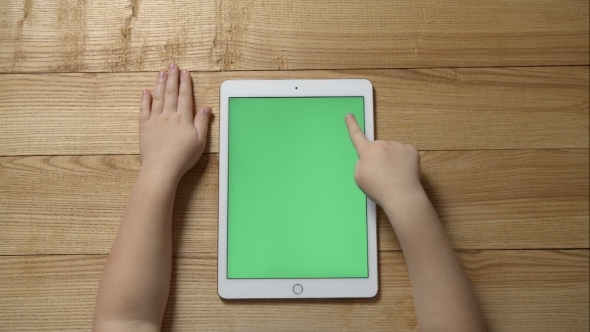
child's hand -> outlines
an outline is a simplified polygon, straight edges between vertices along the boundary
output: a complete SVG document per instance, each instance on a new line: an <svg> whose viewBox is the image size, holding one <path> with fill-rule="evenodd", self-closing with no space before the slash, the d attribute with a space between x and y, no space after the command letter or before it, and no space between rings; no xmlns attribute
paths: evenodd
<svg viewBox="0 0 590 332"><path fill-rule="evenodd" d="M388 207L409 194L422 193L423 191L420 181L420 156L418 152L413 146L391 141L369 141L360 128L354 116L350 113L346 118L346 122L351 139L359 156L355 171L355 180L360 189L371 199L384 208Z"/></svg>
<svg viewBox="0 0 590 332"><path fill-rule="evenodd" d="M154 175L177 181L181 178L184 173L195 165L203 152L205 147L211 108L207 107L193 115L193 92L191 75L186 69L181 72L176 64L170 64L168 73L163 71L158 74L156 85L152 96L149 90L144 90L142 95L139 119L139 146L142 162L141 170Z"/></svg>

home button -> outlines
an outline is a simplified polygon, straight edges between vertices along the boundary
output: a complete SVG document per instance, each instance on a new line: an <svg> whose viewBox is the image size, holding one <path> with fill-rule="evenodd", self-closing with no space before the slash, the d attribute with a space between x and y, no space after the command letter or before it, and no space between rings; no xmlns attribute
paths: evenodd
<svg viewBox="0 0 590 332"><path fill-rule="evenodd" d="M293 287L293 291L296 295L300 295L303 291L303 289L302 285L298 284L295 284Z"/></svg>

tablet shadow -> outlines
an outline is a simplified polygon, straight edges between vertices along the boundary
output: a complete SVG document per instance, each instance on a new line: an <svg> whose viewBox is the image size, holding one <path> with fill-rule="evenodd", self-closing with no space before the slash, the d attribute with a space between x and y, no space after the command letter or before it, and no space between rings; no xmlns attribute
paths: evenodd
<svg viewBox="0 0 590 332"><path fill-rule="evenodd" d="M299 299L295 298L291 299L257 299L235 300L229 300L221 299L223 303L232 306L264 305L273 306L296 303L307 304L325 304L325 305L349 303L350 304L376 304L380 302L381 298L381 292L378 292L376 296L372 298L349 298L319 299ZM379 277L379 287L381 287L381 282Z"/></svg>

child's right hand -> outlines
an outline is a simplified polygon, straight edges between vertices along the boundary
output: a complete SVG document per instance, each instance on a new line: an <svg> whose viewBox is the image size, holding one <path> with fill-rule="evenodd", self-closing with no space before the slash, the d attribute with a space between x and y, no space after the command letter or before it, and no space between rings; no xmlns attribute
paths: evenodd
<svg viewBox="0 0 590 332"><path fill-rule="evenodd" d="M366 195L383 208L393 208L396 203L400 202L402 197L414 194L423 194L423 189L420 182L420 156L417 150L413 146L393 141L369 141L359 126L354 116L350 114L345 117L350 137L359 157L355 171L355 181L359 187Z"/></svg>

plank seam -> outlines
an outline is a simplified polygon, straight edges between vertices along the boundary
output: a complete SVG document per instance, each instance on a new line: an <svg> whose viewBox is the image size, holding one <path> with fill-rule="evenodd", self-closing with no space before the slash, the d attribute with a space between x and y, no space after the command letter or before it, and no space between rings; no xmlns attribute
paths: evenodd
<svg viewBox="0 0 590 332"><path fill-rule="evenodd" d="M418 152L454 152L477 151L546 151L564 151L581 152L590 150L590 148L571 147L562 147L558 148L534 148L512 149L453 149L431 150L425 150L419 149ZM69 154L65 153L63 154L51 154L45 155L41 154L21 155L1 155L0 153L0 158L9 157L18 157L22 158L29 157L41 157L64 156L140 156L140 154L131 153L127 154L126 153L120 154L121 153L82 154ZM203 155L218 155L220 152L204 152Z"/></svg>
<svg viewBox="0 0 590 332"><path fill-rule="evenodd" d="M456 249L455 252L460 253L483 251L558 251L590 251L590 247L577 247L573 248L488 248L466 249ZM48 253L46 254L0 254L0 258L3 257L38 257L61 256L108 256L110 253L53 253L55 254ZM183 252L181 253L174 253L172 258L180 258L189 255L217 254L214 252ZM402 252L402 249L389 249L385 250L379 250L378 253L385 253Z"/></svg>
<svg viewBox="0 0 590 332"><path fill-rule="evenodd" d="M546 68L569 67L585 67L590 66L590 62L586 63L555 65L523 65L501 66L463 66L409 67L378 67L356 68L322 68L300 69L283 69L279 70L257 69L229 70L201 70L191 71L191 73L220 73L243 72L292 72L315 71L358 71L381 70L410 70L433 69L475 69L498 68ZM126 74L149 73L157 73L157 69L152 71L119 71L115 72L111 71L79 71L71 72L49 71L34 71L28 72L24 71L14 72L0 72L0 75L36 74Z"/></svg>

